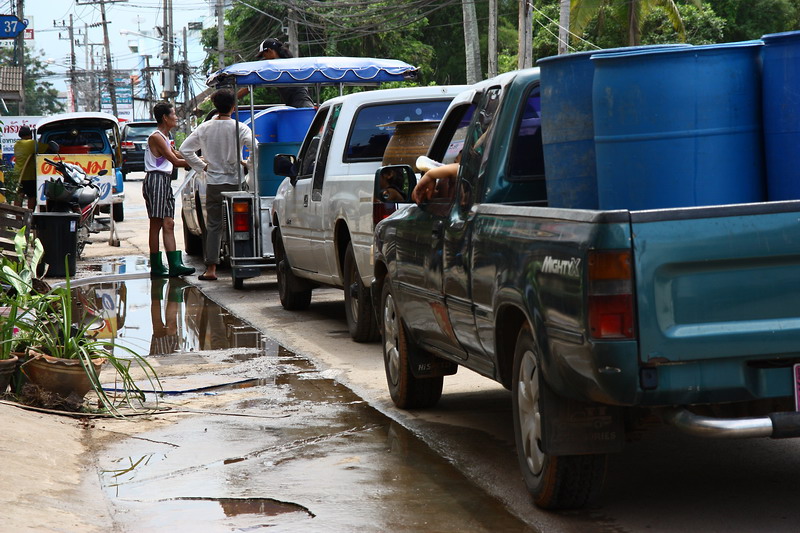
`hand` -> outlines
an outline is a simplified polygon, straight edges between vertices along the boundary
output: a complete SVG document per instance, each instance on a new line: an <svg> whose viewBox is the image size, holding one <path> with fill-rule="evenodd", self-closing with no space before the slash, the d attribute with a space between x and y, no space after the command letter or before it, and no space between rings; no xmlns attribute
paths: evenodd
<svg viewBox="0 0 800 533"><path fill-rule="evenodd" d="M427 173L425 173L420 179L412 192L412 200L419 205L429 200L432 198L436 185L436 180Z"/></svg>

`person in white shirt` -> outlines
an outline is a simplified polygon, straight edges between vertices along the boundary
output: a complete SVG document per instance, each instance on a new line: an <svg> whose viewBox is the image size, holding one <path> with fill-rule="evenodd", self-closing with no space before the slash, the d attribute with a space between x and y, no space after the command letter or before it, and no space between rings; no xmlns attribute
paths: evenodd
<svg viewBox="0 0 800 533"><path fill-rule="evenodd" d="M246 146L248 153L252 153L251 129L231 118L235 102L234 93L228 89L219 89L210 97L218 113L215 117L202 123L185 139L180 148L180 152L194 170L206 173L206 206L207 218L206 223L205 272L199 276L199 280L217 280L216 269L219 259L223 216L222 211L222 192L240 191L240 171L236 166L249 164L250 158L246 162L241 160L241 148ZM198 150L202 153L202 157L198 156ZM236 133L238 133L238 147Z"/></svg>

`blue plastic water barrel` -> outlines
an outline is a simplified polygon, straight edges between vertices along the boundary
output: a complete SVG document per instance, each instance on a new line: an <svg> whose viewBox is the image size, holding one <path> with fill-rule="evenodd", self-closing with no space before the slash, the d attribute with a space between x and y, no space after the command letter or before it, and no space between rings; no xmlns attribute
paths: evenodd
<svg viewBox="0 0 800 533"><path fill-rule="evenodd" d="M278 187L285 177L282 176L276 176L273 171L273 163L276 154L288 154L297 155L301 142L297 142L280 142L258 143L258 167L257 172L259 191L259 196L275 196Z"/></svg>
<svg viewBox="0 0 800 533"><path fill-rule="evenodd" d="M276 130L278 142L302 142L316 112L315 108L290 108L276 110Z"/></svg>
<svg viewBox="0 0 800 533"><path fill-rule="evenodd" d="M651 209L753 202L763 201L765 194L762 147L760 56L762 41L594 55L593 109L599 209Z"/></svg>
<svg viewBox="0 0 800 533"><path fill-rule="evenodd" d="M540 68L541 86L541 109L542 133L548 205L552 207L590 209L598 209L598 201L592 108L592 85L595 67L589 59L593 54L623 52L661 48L689 47L685 44L674 44L619 48L574 53L544 58L536 62Z"/></svg>
<svg viewBox="0 0 800 533"><path fill-rule="evenodd" d="M762 49L763 118L768 200L781 200L800 199L800 31L763 35L764 45Z"/></svg>

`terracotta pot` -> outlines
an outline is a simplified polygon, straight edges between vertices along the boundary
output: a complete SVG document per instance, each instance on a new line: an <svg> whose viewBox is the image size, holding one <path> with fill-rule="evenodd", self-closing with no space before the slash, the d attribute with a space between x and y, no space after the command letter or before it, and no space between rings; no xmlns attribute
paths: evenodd
<svg viewBox="0 0 800 533"><path fill-rule="evenodd" d="M19 358L13 354L9 359L0 360L0 395L5 393L16 370L19 362Z"/></svg>
<svg viewBox="0 0 800 533"><path fill-rule="evenodd" d="M92 388L91 381L79 360L59 358L29 350L30 360L24 363L22 370L29 382L63 397L68 397L72 392L82 399ZM102 366L106 361L105 357L91 360L95 371L99 375Z"/></svg>
<svg viewBox="0 0 800 533"><path fill-rule="evenodd" d="M439 121L433 120L426 121L400 121L390 124L395 126L395 131L388 143L384 152L382 165L409 164L417 173L418 169L415 164L418 156L427 154L428 148L439 125Z"/></svg>

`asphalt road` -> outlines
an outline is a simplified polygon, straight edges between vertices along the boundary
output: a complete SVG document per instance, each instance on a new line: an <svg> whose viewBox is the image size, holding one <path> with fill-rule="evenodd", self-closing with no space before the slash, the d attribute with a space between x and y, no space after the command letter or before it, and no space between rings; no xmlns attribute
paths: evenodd
<svg viewBox="0 0 800 533"><path fill-rule="evenodd" d="M275 278L271 272L245 282L245 291L235 291L223 272L218 282L188 281L201 287L205 294L274 339L277 343L313 363L317 378L343 385L371 408L398 424L395 433L409 430L399 449L422 443L431 452L419 470L396 474L404 487L419 491L420 499L403 496L403 505L393 509L371 504L389 489L378 481L393 469L371 476L357 476L326 487L328 496L352 511L358 522L338 522L342 517L332 517L325 530L343 531L357 524L366 531L646 531L682 532L689 531L795 531L800 520L800 506L796 506L796 480L800 474L800 452L797 441L746 440L738 441L701 440L677 434L669 428L657 427L610 459L604 495L594 509L549 514L533 507L524 490L514 455L510 394L494 383L463 369L455 376L446 379L443 399L434 410L407 412L394 408L386 392L380 344L354 344L347 333L341 290L315 290L311 308L305 312L282 311L277 296ZM113 470L107 462L122 456L143 442L181 442L182 450L189 446L178 435L198 435L196 424L187 419L182 427L162 417L144 432L140 421L102 423L90 433L95 464ZM114 256L147 256L146 217L138 190L138 182L127 183L126 220L117 227L122 246L110 248L99 235L79 264L79 277L91 274L92 265ZM142 494L121 505L100 478L112 508L123 512L113 521L121 530L146 531L123 516L142 517ZM419 472L440 470L436 456L464 476L454 485L434 485ZM337 460L362 465L380 456L374 448L368 455L343 453ZM492 503L487 511L500 522L473 520L476 500ZM292 500L313 512L316 503L303 497L303 489L291 490ZM306 480L310 487L331 476L341 475L342 469L327 467L319 477ZM202 469L224 456L212 456L189 468ZM231 452L232 456L262 457L251 449ZM186 367L165 368L165 375L178 374L193 363L185 360ZM176 480L174 473L159 472L154 479ZM430 520L420 522L409 517L419 511ZM286 472L300 479L310 470ZM293 413L313 408L292 404ZM341 492L354 491L355 498L342 498ZM209 400L208 410L225 407ZM463 487L465 501L458 501L459 486ZM159 462L157 453L148 456L148 461ZM89 478L89 493L98 486ZM159 501L159 494L152 494L148 501ZM292 530L292 523L283 521L283 527ZM281 482L272 477L264 477L272 483ZM180 221L176 233L181 242ZM362 490L366 482L373 490ZM202 268L195 258L189 261Z"/></svg>

